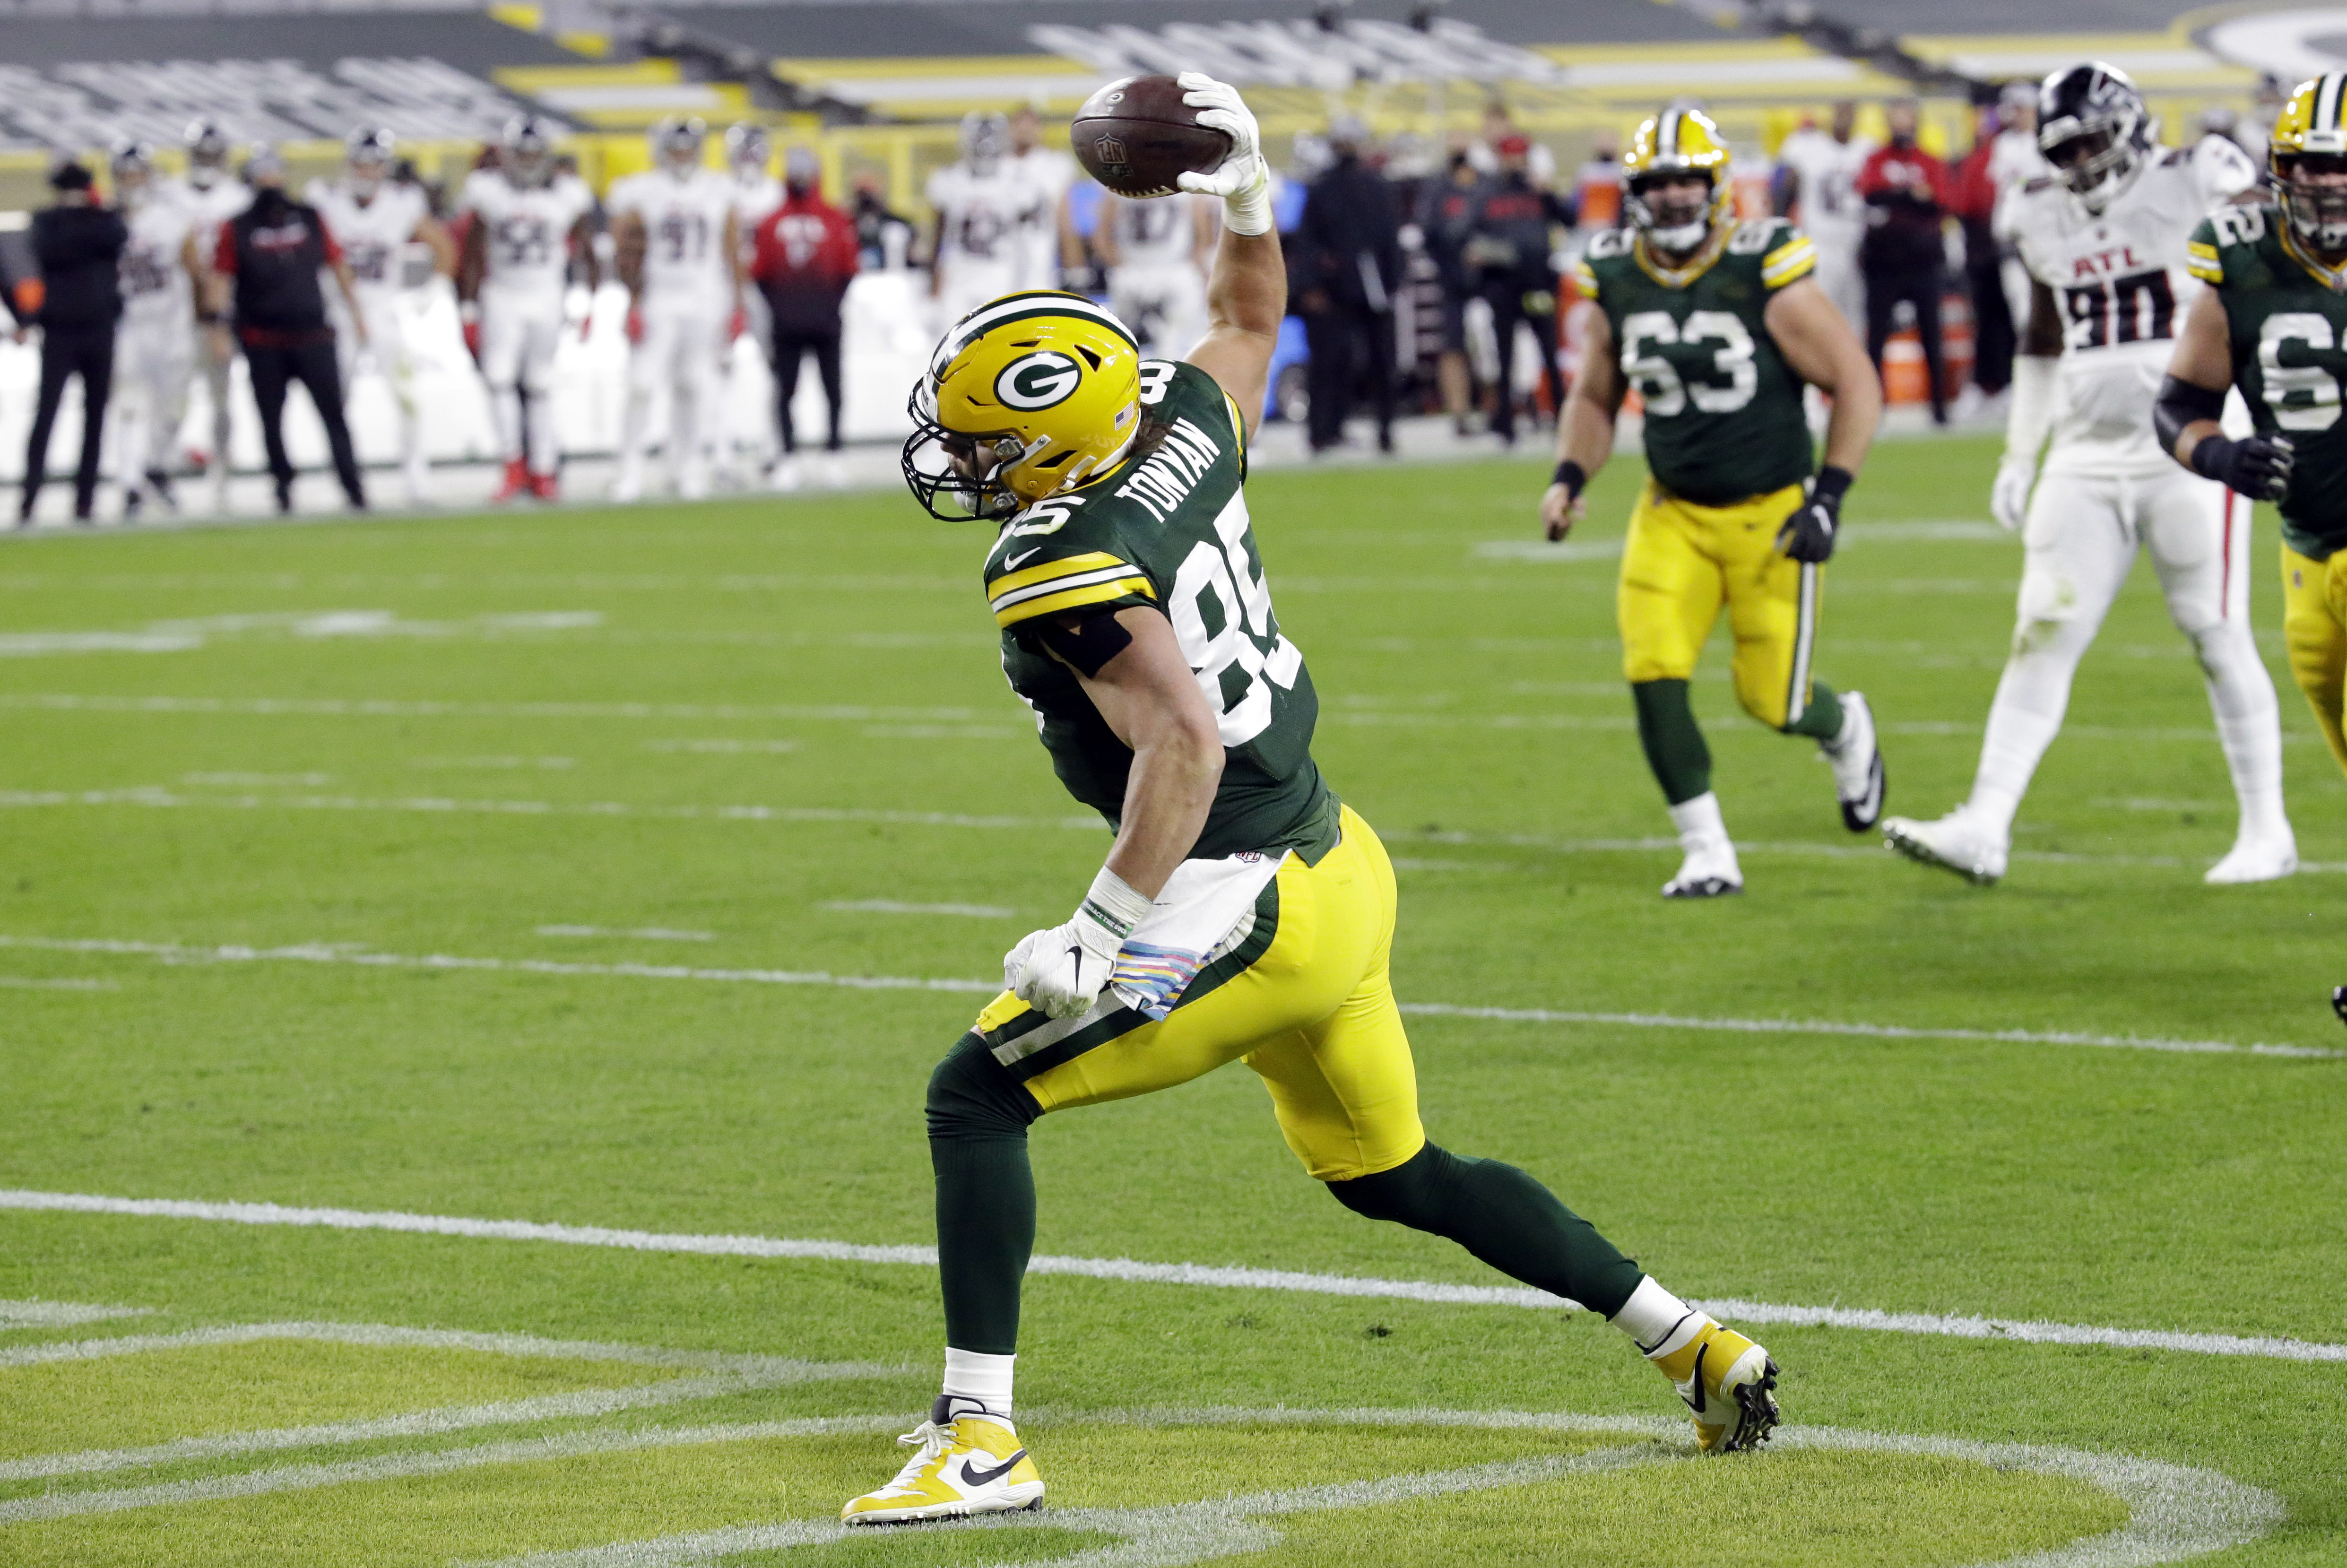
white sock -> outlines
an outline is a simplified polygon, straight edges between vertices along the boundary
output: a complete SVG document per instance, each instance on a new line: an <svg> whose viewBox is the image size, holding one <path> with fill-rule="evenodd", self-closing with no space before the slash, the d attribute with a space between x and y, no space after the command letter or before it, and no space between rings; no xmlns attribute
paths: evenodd
<svg viewBox="0 0 2347 1568"><path fill-rule="evenodd" d="M2283 805L2278 703L2271 682L2246 626L2229 621L2195 639L2220 741L2239 804L2241 827L2245 835L2279 837L2289 831Z"/></svg>
<svg viewBox="0 0 2347 1568"><path fill-rule="evenodd" d="M2010 839L2012 823L2035 770L2059 730L2065 710L2075 660L2058 661L2030 655L2017 658L2007 666L1992 705L1973 789L1966 805L1977 821L2002 839Z"/></svg>
<svg viewBox="0 0 2347 1568"><path fill-rule="evenodd" d="M528 450L530 472L541 476L551 476L558 470L559 459L555 412L550 390L532 393L527 401L526 415L528 438Z"/></svg>
<svg viewBox="0 0 2347 1568"><path fill-rule="evenodd" d="M1700 849L1720 846L1729 843L1717 794L1707 791L1703 794L1667 808L1684 851L1692 854Z"/></svg>
<svg viewBox="0 0 2347 1568"><path fill-rule="evenodd" d="M526 456L520 396L517 387L502 386L493 390L491 400L494 424L501 448L508 460Z"/></svg>
<svg viewBox="0 0 2347 1568"><path fill-rule="evenodd" d="M1651 1358L1665 1356L1682 1347L1703 1326L1705 1316L1660 1286L1652 1276L1645 1276L1623 1307L1609 1321L1628 1334L1643 1353Z"/></svg>
<svg viewBox="0 0 2347 1568"><path fill-rule="evenodd" d="M950 1416L981 1413L1007 1423L1013 1408L1012 1392L1015 1355L991 1355L948 1348L941 1402Z"/></svg>

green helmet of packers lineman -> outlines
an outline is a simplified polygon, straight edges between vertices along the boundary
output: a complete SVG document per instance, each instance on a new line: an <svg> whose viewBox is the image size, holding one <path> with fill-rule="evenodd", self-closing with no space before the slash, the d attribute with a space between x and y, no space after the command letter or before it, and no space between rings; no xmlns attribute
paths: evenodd
<svg viewBox="0 0 2347 1568"><path fill-rule="evenodd" d="M1630 221L1655 247L1683 255L1701 248L1715 225L1731 217L1734 203L1729 149L1717 125L1698 108L1670 108L1640 123L1622 160L1625 179L1624 211ZM1698 178L1707 183L1707 193L1699 197L1661 190L1665 185Z"/></svg>

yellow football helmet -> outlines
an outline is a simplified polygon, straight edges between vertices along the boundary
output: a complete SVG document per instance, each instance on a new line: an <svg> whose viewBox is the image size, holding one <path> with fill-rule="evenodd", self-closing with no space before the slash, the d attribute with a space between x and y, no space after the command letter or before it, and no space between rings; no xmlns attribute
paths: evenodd
<svg viewBox="0 0 2347 1568"><path fill-rule="evenodd" d="M916 428L903 448L903 477L926 510L941 518L1005 518L1040 499L1075 487L1115 463L1130 448L1139 425L1141 353L1134 334L1112 313L1080 295L1054 291L1027 291L1000 296L961 318L942 340L907 403Z"/></svg>
<svg viewBox="0 0 2347 1568"><path fill-rule="evenodd" d="M2300 242L2327 256L2347 252L2347 183L2332 179L2321 186L2298 181L2297 173L2333 177L2347 174L2347 72L2334 72L2300 84L2279 114L2270 141L2270 170L2291 226Z"/></svg>
<svg viewBox="0 0 2347 1568"><path fill-rule="evenodd" d="M1715 122L1698 108L1670 108L1640 123L1622 159L1625 178L1624 210L1632 224L1654 244L1672 252L1691 252L1702 245L1715 225L1731 218L1735 202L1728 147ZM1700 207L1655 203L1646 192L1654 184L1697 174L1709 180L1710 196Z"/></svg>

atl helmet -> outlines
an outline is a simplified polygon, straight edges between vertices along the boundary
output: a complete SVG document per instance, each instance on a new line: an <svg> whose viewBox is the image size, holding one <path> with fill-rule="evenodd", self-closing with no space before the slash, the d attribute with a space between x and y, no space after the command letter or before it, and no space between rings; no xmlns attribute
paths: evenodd
<svg viewBox="0 0 2347 1568"><path fill-rule="evenodd" d="M378 126L362 126L353 130L345 138L345 162L354 184L370 191L390 176L396 155L396 138L390 129Z"/></svg>
<svg viewBox="0 0 2347 1568"><path fill-rule="evenodd" d="M959 146L965 159L975 168L987 169L998 162L1008 150L1010 133L1008 118L999 113L972 110L962 118L958 132Z"/></svg>
<svg viewBox="0 0 2347 1568"><path fill-rule="evenodd" d="M229 138L217 123L208 118L199 118L190 122L182 136L188 157L190 181L199 189L208 189L217 182L225 172L231 148Z"/></svg>
<svg viewBox="0 0 2347 1568"><path fill-rule="evenodd" d="M123 137L116 140L109 149L109 168L118 179L127 173L142 176L151 173L156 153L152 145L134 137Z"/></svg>
<svg viewBox="0 0 2347 1568"><path fill-rule="evenodd" d="M2299 84L2279 114L2270 140L2270 167L2291 231L2299 243L2329 257L2347 251L2347 73L2335 72Z"/></svg>
<svg viewBox="0 0 2347 1568"><path fill-rule="evenodd" d="M2067 187L2091 212L2099 214L2127 184L2144 162L2152 144L2155 123L2139 91L2125 73L2106 63L2088 62L2047 75L2038 92L2038 146Z"/></svg>
<svg viewBox="0 0 2347 1568"><path fill-rule="evenodd" d="M1134 333L1110 311L1076 293L1029 290L1001 296L965 316L944 336L907 403L916 428L903 449L903 477L923 507L939 518L1004 518L1047 497L1074 488L1117 462L1130 449L1140 423L1139 346Z"/></svg>
<svg viewBox="0 0 2347 1568"><path fill-rule="evenodd" d="M700 166L707 134L706 123L697 117L671 117L661 119L653 128L649 138L655 163L674 170L684 171Z"/></svg>
<svg viewBox="0 0 2347 1568"><path fill-rule="evenodd" d="M550 179L554 170L553 144L556 133L552 123L541 116L525 113L514 117L506 123L501 137L501 166L508 179L518 185L538 185Z"/></svg>
<svg viewBox="0 0 2347 1568"><path fill-rule="evenodd" d="M1694 251L1704 243L1715 225L1731 216L1734 200L1728 147L1714 121L1699 109L1679 107L1641 122L1621 160L1625 179L1624 210L1631 222L1653 244L1676 254ZM1660 201L1652 193L1661 183L1696 176L1708 182L1709 197L1694 203Z"/></svg>
<svg viewBox="0 0 2347 1568"><path fill-rule="evenodd" d="M725 154L729 165L740 171L764 172L770 159L771 143L765 128L753 123L743 122L729 127L724 137Z"/></svg>

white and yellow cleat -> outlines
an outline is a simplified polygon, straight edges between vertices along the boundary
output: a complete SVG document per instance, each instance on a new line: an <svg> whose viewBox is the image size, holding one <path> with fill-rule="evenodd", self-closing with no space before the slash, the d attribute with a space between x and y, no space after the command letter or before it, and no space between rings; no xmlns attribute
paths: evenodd
<svg viewBox="0 0 2347 1568"><path fill-rule="evenodd" d="M1010 1422L999 1417L966 1414L947 1421L942 1398L930 1419L897 1440L918 1450L889 1484L846 1502L841 1515L847 1524L891 1524L1041 1508L1045 1487L1035 1466Z"/></svg>
<svg viewBox="0 0 2347 1568"><path fill-rule="evenodd" d="M1774 1393L1779 1368L1761 1346L1699 1312L1691 1312L1661 1346L1647 1353L1650 1360L1668 1378L1692 1413L1701 1451L1729 1452L1758 1447L1781 1418Z"/></svg>

